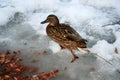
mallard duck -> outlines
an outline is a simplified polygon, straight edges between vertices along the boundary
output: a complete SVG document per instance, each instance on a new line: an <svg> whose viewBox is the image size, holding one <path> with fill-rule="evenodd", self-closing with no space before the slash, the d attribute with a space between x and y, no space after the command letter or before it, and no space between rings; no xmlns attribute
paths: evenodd
<svg viewBox="0 0 120 80"><path fill-rule="evenodd" d="M85 53L89 53L89 49L88 51L86 44L87 40L83 39L75 30L76 29L74 29L68 25L63 23L59 23L59 20L56 15L52 15L52 14L48 16L46 20L41 22L41 24L48 23L46 30L47 34L52 40L56 42L60 45L61 49L68 49L71 53L73 56L73 58L71 62L73 62L77 59L80 58L72 51L75 50L79 50Z"/></svg>

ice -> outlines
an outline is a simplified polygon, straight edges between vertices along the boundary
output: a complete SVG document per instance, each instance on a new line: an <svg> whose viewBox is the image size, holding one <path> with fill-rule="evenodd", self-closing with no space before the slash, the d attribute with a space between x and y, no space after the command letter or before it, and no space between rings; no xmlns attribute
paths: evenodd
<svg viewBox="0 0 120 80"><path fill-rule="evenodd" d="M56 43L52 41L50 41L49 45L50 45L49 49L50 49L54 52L52 53L56 53L60 51L61 50L60 46Z"/></svg>
<svg viewBox="0 0 120 80"><path fill-rule="evenodd" d="M40 71L49 71L52 69L56 69L56 68L60 69L60 72L55 79L56 80L90 80L120 80L120 25L120 0L0 0L0 52L3 52L7 50L21 50L23 54L22 53L22 58L25 59L24 64L40 67ZM55 14L59 18L61 23L65 23L70 25L72 27L84 38L88 40L87 44L88 48L93 52L90 54L83 54L82 52L74 50L74 52L81 58L74 62L75 63L70 63L71 59L72 61L72 56L68 50L61 50L60 46L49 38L46 33L46 28L47 24L40 24L40 22L44 21L49 14ZM35 54L39 52L44 53L45 50L46 54L42 54L42 58L37 58L38 62L38 63L31 64L31 60L36 59ZM95 53L100 56L112 63L112 65L111 65L99 57L94 56ZM117 47L118 53L114 52ZM67 70L64 70L65 67L67 67Z"/></svg>
<svg viewBox="0 0 120 80"><path fill-rule="evenodd" d="M0 11L0 18L3 20L0 20L0 25L3 25L9 21L12 16L15 12L13 11L15 10L10 7L5 8L7 7L4 8L1 8ZM9 11L10 9L10 13Z"/></svg>
<svg viewBox="0 0 120 80"><path fill-rule="evenodd" d="M99 41L96 43L97 44L93 46L91 50L93 52L98 54L106 59L110 61L111 60L114 53L114 48L116 48L112 45L108 43L104 40L100 41Z"/></svg>

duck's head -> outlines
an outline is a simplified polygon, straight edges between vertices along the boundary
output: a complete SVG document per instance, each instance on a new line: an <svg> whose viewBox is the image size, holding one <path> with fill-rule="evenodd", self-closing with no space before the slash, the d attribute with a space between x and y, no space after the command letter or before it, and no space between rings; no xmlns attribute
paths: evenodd
<svg viewBox="0 0 120 80"><path fill-rule="evenodd" d="M55 26L59 24L59 20L58 20L57 16L51 14L51 15L48 16L46 20L42 21L41 24L48 23L50 24L48 25Z"/></svg>

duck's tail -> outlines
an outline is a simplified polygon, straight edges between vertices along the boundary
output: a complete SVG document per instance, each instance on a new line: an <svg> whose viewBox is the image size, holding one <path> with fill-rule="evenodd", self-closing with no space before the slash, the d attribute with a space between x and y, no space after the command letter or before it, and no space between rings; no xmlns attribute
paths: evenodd
<svg viewBox="0 0 120 80"><path fill-rule="evenodd" d="M86 48L79 48L77 49L81 51L81 52L89 54L91 52Z"/></svg>

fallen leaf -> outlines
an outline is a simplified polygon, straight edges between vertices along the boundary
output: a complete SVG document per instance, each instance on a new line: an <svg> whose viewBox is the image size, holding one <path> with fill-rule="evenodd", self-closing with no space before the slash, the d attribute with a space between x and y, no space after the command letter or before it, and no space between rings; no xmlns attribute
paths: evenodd
<svg viewBox="0 0 120 80"><path fill-rule="evenodd" d="M38 57L42 56L41 55L41 53L39 52L35 55Z"/></svg>
<svg viewBox="0 0 120 80"><path fill-rule="evenodd" d="M118 50L115 46L115 48L114 52L117 54L118 54Z"/></svg>

